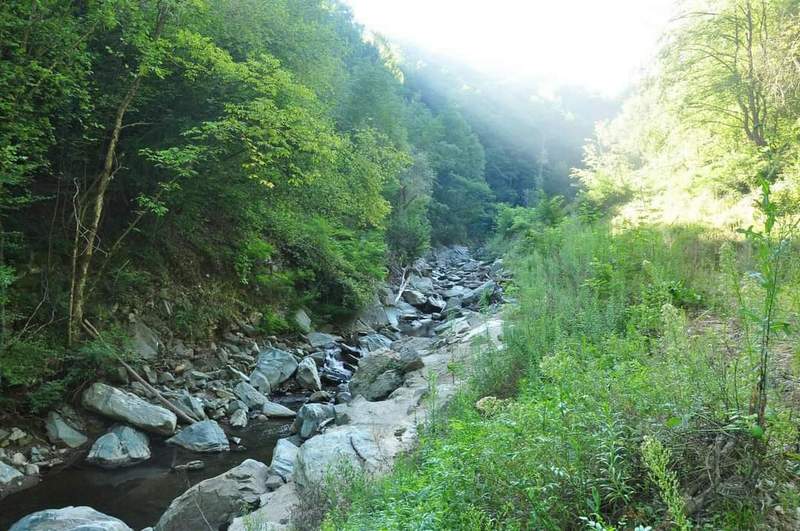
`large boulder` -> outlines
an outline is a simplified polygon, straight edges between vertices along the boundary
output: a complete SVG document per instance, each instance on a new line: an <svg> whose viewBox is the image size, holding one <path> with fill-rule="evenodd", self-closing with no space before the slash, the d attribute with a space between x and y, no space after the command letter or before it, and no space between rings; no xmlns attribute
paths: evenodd
<svg viewBox="0 0 800 531"><path fill-rule="evenodd" d="M269 393L271 389L276 387L290 378L294 373L297 367L298 363L294 356L288 352L274 348L268 348L259 354L257 360L255 369L251 378L251 383L263 393ZM269 389L264 389L258 385L260 377L264 379L269 383Z"/></svg>
<svg viewBox="0 0 800 531"><path fill-rule="evenodd" d="M361 337L357 340L361 349L367 352L370 352L390 347L392 343L392 340L384 335L376 333L372 333Z"/></svg>
<svg viewBox="0 0 800 531"><path fill-rule="evenodd" d="M149 360L155 359L158 355L159 349L161 342L157 334L142 322L137 322L133 325L132 336L132 348L134 352L140 359Z"/></svg>
<svg viewBox="0 0 800 531"><path fill-rule="evenodd" d="M382 455L378 444L373 435L367 430L360 428L347 426L332 430L308 440L299 449L295 464L293 476L296 483L302 487L310 487L318 485L330 475L334 475L346 468L356 468L370 473L381 467Z"/></svg>
<svg viewBox="0 0 800 531"><path fill-rule="evenodd" d="M298 366L296 374L296 379L298 383L302 388L314 391L318 391L322 389L319 375L316 364L313 358L307 357L302 360Z"/></svg>
<svg viewBox="0 0 800 531"><path fill-rule="evenodd" d="M248 512L259 505L259 498L266 493L266 482L270 469L264 464L248 458L240 465L218 476L203 481L192 487L173 501L154 527L154 531L178 531L216 529L229 524L235 517Z"/></svg>
<svg viewBox="0 0 800 531"><path fill-rule="evenodd" d="M270 466L271 473L279 475L285 482L291 481L296 460L299 448L287 439L279 439L273 452L272 460Z"/></svg>
<svg viewBox="0 0 800 531"><path fill-rule="evenodd" d="M376 295L372 302L362 309L358 316L357 322L363 323L367 327L377 329L391 325L392 321L387 313L387 311L383 304L378 299Z"/></svg>
<svg viewBox="0 0 800 531"><path fill-rule="evenodd" d="M302 309L299 309L293 314L292 319L294 323L300 331L304 333L308 333L312 331L312 322L306 311Z"/></svg>
<svg viewBox="0 0 800 531"><path fill-rule="evenodd" d="M101 467L110 469L131 466L147 460L151 457L148 436L128 426L117 425L113 427L110 431L96 440L87 456L86 460Z"/></svg>
<svg viewBox="0 0 800 531"><path fill-rule="evenodd" d="M331 344L341 340L341 337L330 334L319 332L312 332L305 335L308 342L313 348L317 348L324 347Z"/></svg>
<svg viewBox="0 0 800 531"><path fill-rule="evenodd" d="M97 511L89 507L84 506L76 507L70 506L59 509L49 509L33 513L23 518L10 527L10 531L134 531L120 520Z"/></svg>
<svg viewBox="0 0 800 531"><path fill-rule="evenodd" d="M353 396L361 395L369 401L382 400L403 384L403 375L407 372L421 368L422 362L416 351L409 350L401 354L384 348L384 350L373 352L366 356L360 361L358 369L350 382L350 390Z"/></svg>
<svg viewBox="0 0 800 531"><path fill-rule="evenodd" d="M180 446L192 451L208 453L213 452L230 451L229 443L225 433L215 420L206 420L204 421L195 423L188 426L166 441L168 444L172 444Z"/></svg>
<svg viewBox="0 0 800 531"><path fill-rule="evenodd" d="M408 287L412 289L420 292L427 295L434 293L434 287L432 278L415 275L411 275L407 284Z"/></svg>
<svg viewBox="0 0 800 531"><path fill-rule="evenodd" d="M131 393L126 392L102 383L97 382L83 392L82 399L83 405L89 410L113 419L127 423L147 431L163 435L171 435L175 430L177 422L176 415L167 409L152 404Z"/></svg>
<svg viewBox="0 0 800 531"><path fill-rule="evenodd" d="M424 306L427 300L426 295L420 291L412 289L406 289L403 293L402 298L409 304L416 307Z"/></svg>
<svg viewBox="0 0 800 531"><path fill-rule="evenodd" d="M293 432L298 433L302 439L307 439L316 433L325 422L335 417L335 411L334 406L327 404L306 404L297 412L297 416L292 427Z"/></svg>
<svg viewBox="0 0 800 531"><path fill-rule="evenodd" d="M77 448L85 444L89 440L86 436L75 428L59 413L55 411L50 411L48 415L45 424L48 438L52 444L62 444L72 448Z"/></svg>
<svg viewBox="0 0 800 531"><path fill-rule="evenodd" d="M234 388L234 393L249 409L261 408L266 403L270 400L251 385L245 382L239 382Z"/></svg>

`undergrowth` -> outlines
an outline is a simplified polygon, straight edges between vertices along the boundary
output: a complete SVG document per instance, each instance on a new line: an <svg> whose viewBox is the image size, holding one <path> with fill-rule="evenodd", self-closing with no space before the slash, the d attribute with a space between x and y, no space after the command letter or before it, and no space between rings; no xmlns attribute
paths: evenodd
<svg viewBox="0 0 800 531"><path fill-rule="evenodd" d="M506 310L505 350L481 353L465 387L438 422L422 433L418 449L399 462L391 475L351 492L343 510L329 512L323 529L391 529L730 529L797 528L797 423L789 402L770 384L763 428L750 405L760 377L760 348L752 349L743 335L743 313L757 319L766 292L750 270L759 266L747 241L692 228L637 227L613 233L606 225L571 219L517 240L508 260L515 273L515 286L508 294L519 302ZM786 326L772 334L792 340L797 270L789 263L779 280L786 286L776 305ZM484 396L513 397L487 415L476 410L475 401Z"/></svg>

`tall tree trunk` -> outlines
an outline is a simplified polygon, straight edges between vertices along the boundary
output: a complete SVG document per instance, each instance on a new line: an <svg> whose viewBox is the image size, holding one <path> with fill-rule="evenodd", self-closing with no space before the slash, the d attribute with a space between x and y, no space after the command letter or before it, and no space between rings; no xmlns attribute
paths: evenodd
<svg viewBox="0 0 800 531"><path fill-rule="evenodd" d="M95 249L95 245L104 207L106 192L115 172L114 165L118 145L125 115L138 92L145 74L139 71L117 108L109 142L105 154L103 167L95 181L93 196L89 197L90 204L87 208L88 220L84 223L84 215L76 216L76 238L73 259L73 276L71 285L68 336L68 343L72 345L79 336L84 317L86 289L90 266ZM158 12L156 24L152 37L152 41L158 41L162 32L167 18L167 10L163 7Z"/></svg>

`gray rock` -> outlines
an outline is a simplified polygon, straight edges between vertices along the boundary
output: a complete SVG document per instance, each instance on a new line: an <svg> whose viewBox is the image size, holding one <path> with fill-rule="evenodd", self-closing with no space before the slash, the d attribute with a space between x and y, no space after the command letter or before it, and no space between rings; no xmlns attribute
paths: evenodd
<svg viewBox="0 0 800 531"><path fill-rule="evenodd" d="M127 426L118 425L113 427L110 431L96 440L91 449L86 459L90 463L109 469L131 466L147 460L151 457L148 438L145 434Z"/></svg>
<svg viewBox="0 0 800 531"><path fill-rule="evenodd" d="M196 452L218 452L230 450L229 442L224 432L217 422L213 420L206 420L188 426L166 441L169 444L177 445Z"/></svg>
<svg viewBox="0 0 800 531"><path fill-rule="evenodd" d="M62 444L72 448L77 448L85 444L89 440L84 434L80 432L67 422L61 414L55 411L50 411L48 415L45 424L48 438L52 444Z"/></svg>
<svg viewBox="0 0 800 531"><path fill-rule="evenodd" d="M251 377L251 384L256 387L263 393L269 393L273 389L290 378L294 373L298 364L293 355L288 352L274 348L269 348L259 354L257 360L255 369ZM263 381L258 379L257 373L265 378L269 385L270 389L265 391L259 384Z"/></svg>
<svg viewBox="0 0 800 531"><path fill-rule="evenodd" d="M84 392L82 398L83 405L89 410L116 420L122 421L148 431L164 435L171 435L175 430L177 419L174 413L162 407L150 404L132 393L128 393L102 383L96 382Z"/></svg>
<svg viewBox="0 0 800 531"><path fill-rule="evenodd" d="M10 531L134 531L119 519L101 513L89 507L82 506L78 507L69 506L61 509L49 509L33 513L23 518L11 526Z"/></svg>
<svg viewBox="0 0 800 531"><path fill-rule="evenodd" d="M171 403L184 412L198 420L205 420L207 417L205 412L203 400L197 397L190 395L186 391L176 394L170 400Z"/></svg>
<svg viewBox="0 0 800 531"><path fill-rule="evenodd" d="M403 384L403 373L418 369L422 364L421 357L414 351L408 350L402 354L386 349L368 354L362 359L356 372L350 383L350 391L353 396L361 395L369 401L382 400Z"/></svg>
<svg viewBox="0 0 800 531"><path fill-rule="evenodd" d="M142 371L145 375L146 380L152 385L154 385L158 382L156 372L148 365L142 366Z"/></svg>
<svg viewBox="0 0 800 531"><path fill-rule="evenodd" d="M407 285L412 289L423 293L427 295L434 293L434 289L433 280L429 277L424 277L416 275L411 275Z"/></svg>
<svg viewBox="0 0 800 531"><path fill-rule="evenodd" d="M428 297L427 301L426 306L429 311L438 312L442 312L446 308L447 304L439 295L433 295Z"/></svg>
<svg viewBox="0 0 800 531"><path fill-rule="evenodd" d="M312 358L306 357L299 363L296 373L296 379L298 383L302 388L314 391L318 391L322 388L316 364Z"/></svg>
<svg viewBox="0 0 800 531"><path fill-rule="evenodd" d="M226 410L229 416L238 410L243 409L246 411L249 408L240 400L231 400L227 405Z"/></svg>
<svg viewBox="0 0 800 531"><path fill-rule="evenodd" d="M463 297L462 301L464 305L476 304L485 298L491 298L498 286L493 280L489 280L473 290L468 294Z"/></svg>
<svg viewBox="0 0 800 531"><path fill-rule="evenodd" d="M297 412L297 416L292 427L292 431L299 434L301 438L306 439L310 437L319 430L326 421L335 417L335 411L334 406L327 404L306 404Z"/></svg>
<svg viewBox="0 0 800 531"><path fill-rule="evenodd" d="M16 468L10 466L0 461L0 491L4 490L10 485L19 480L23 479L23 474L19 472Z"/></svg>
<svg viewBox="0 0 800 531"><path fill-rule="evenodd" d="M389 370L377 376L367 389L362 391L356 390L355 392L364 396L367 400L374 401L382 400L390 395L394 391L403 385L404 380L402 374L396 370Z"/></svg>
<svg viewBox="0 0 800 531"><path fill-rule="evenodd" d="M457 285L445 291L443 295L445 299L458 298L462 298L470 294L471 292L470 290L460 285Z"/></svg>
<svg viewBox="0 0 800 531"><path fill-rule="evenodd" d="M372 334L369 334L358 339L359 345L365 352L370 352L390 347L393 341L384 335L376 333Z"/></svg>
<svg viewBox="0 0 800 531"><path fill-rule="evenodd" d="M254 371L249 378L250 382L249 383L255 387L258 391L265 395L269 395L271 392L271 387L268 379L263 373L258 371Z"/></svg>
<svg viewBox="0 0 800 531"><path fill-rule="evenodd" d="M366 430L348 426L334 429L323 434L312 438L305 442L299 449L293 473L294 481L302 487L308 488L320 484L331 475L335 476L342 468L357 468L369 473L379 469L382 462L380 449L373 435Z"/></svg>
<svg viewBox="0 0 800 531"><path fill-rule="evenodd" d="M386 309L377 298L377 295L373 301L364 308L358 315L358 321L369 327L376 329L379 329L392 323Z"/></svg>
<svg viewBox="0 0 800 531"><path fill-rule="evenodd" d="M326 391L318 391L310 395L307 402L314 403L326 403L331 401L334 397L332 394Z"/></svg>
<svg viewBox="0 0 800 531"><path fill-rule="evenodd" d="M145 324L141 322L136 322L133 327L132 348L133 352L138 355L141 359L151 360L157 357L161 342L157 334Z"/></svg>
<svg viewBox="0 0 800 531"><path fill-rule="evenodd" d="M292 410L280 404L273 402L269 401L265 403L262 409L262 413L268 417L277 418L288 418L295 417L296 413Z"/></svg>
<svg viewBox="0 0 800 531"><path fill-rule="evenodd" d="M434 333L434 329L437 324L432 319L427 318L406 322L400 323L400 330L405 334L414 337L431 337Z"/></svg>
<svg viewBox="0 0 800 531"><path fill-rule="evenodd" d="M282 477L276 474L272 474L267 478L266 483L266 489L271 492L282 486L285 482Z"/></svg>
<svg viewBox="0 0 800 531"><path fill-rule="evenodd" d="M427 298L423 292L412 289L406 289L403 293L403 298L405 301L413 306L422 306L426 304Z"/></svg>
<svg viewBox="0 0 800 531"><path fill-rule="evenodd" d="M205 462L198 460L194 460L186 463L175 465L172 468L172 470L179 471L197 471L205 469Z"/></svg>
<svg viewBox="0 0 800 531"><path fill-rule="evenodd" d="M311 332L306 335L306 338L310 345L314 348L324 347L325 346L338 341L341 341L341 337L325 333L317 332Z"/></svg>
<svg viewBox="0 0 800 531"><path fill-rule="evenodd" d="M261 393L251 385L244 382L239 382L234 388L234 394L249 408L254 409L263 407L263 405L269 401L268 398Z"/></svg>
<svg viewBox="0 0 800 531"><path fill-rule="evenodd" d="M298 452L298 447L286 439L279 439L273 452L272 461L270 465L270 472L278 475L286 482L291 481Z"/></svg>
<svg viewBox="0 0 800 531"><path fill-rule="evenodd" d="M230 424L232 427L241 429L246 427L248 423L248 415L246 409L238 409L230 416Z"/></svg>
<svg viewBox="0 0 800 531"><path fill-rule="evenodd" d="M266 493L266 482L270 469L264 464L249 458L238 466L220 475L198 483L172 502L155 526L153 531L178 531L216 529L229 524L234 518L248 512L259 505L259 498Z"/></svg>
<svg viewBox="0 0 800 531"><path fill-rule="evenodd" d="M306 311L302 309L298 309L293 316L293 320L298 329L304 333L308 333L312 331L312 324L311 320Z"/></svg>

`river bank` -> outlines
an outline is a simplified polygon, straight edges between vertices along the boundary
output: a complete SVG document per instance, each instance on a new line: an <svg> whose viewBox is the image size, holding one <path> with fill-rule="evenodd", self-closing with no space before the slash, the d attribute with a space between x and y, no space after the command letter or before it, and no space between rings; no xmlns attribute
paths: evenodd
<svg viewBox="0 0 800 531"><path fill-rule="evenodd" d="M463 247L436 252L426 261L418 261L401 286L389 287L347 327L330 333L314 331L302 314L296 317L307 329L302 342L288 344L272 337L261 342L248 336L246 324L229 333L213 355L199 359L178 348L144 372L148 382L110 382L119 395L101 387L102 399L93 403L97 389L84 391L77 422L71 411L58 415L67 425L86 438L74 463L46 475L42 484L3 500L0 510L0 525L6 526L27 512L66 505L90 505L137 528L154 523L173 498L185 489L249 459L272 464L263 483L263 495L284 500L280 508L270 512L283 514L294 502L284 493L293 489L291 472L276 473L274 449L280 438L299 449L291 451L301 463L301 483L312 483L329 456L341 454L335 442L369 427L365 444L380 446L380 466L368 466L377 470L385 466L395 454L414 444L415 428L426 408L419 402L430 386L429 376L437 373L442 399L449 394L446 374L462 343L476 333L499 333L499 322L475 311L499 301L500 289L496 279L503 276L500 263L490 266L473 259ZM83 461L90 440L109 428L109 417L135 425L141 432L150 432L149 458L134 466L103 471ZM177 430L178 416L158 404L157 393L195 422L177 433L186 435L165 439ZM172 468L202 459L203 470L172 472ZM163 415L168 428L131 412ZM27 459L32 460L43 451L27 448ZM123 489L134 493L125 502L117 493ZM99 452L97 439L89 452L90 459ZM115 409L106 405L121 401L125 407ZM197 425L214 427L196 434ZM44 449L58 452L58 443ZM254 505L269 505L266 497ZM137 491L142 493L132 511ZM197 450L212 450L198 455Z"/></svg>

